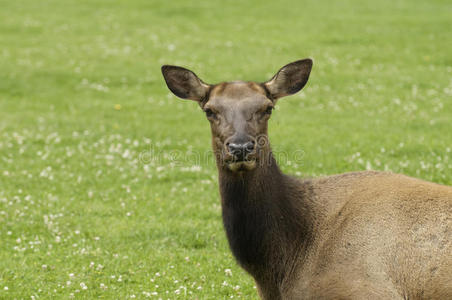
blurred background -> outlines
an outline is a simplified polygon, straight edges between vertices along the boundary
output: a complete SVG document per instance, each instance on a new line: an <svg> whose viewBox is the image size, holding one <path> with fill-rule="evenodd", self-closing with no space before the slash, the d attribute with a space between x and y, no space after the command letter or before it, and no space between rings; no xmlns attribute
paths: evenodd
<svg viewBox="0 0 452 300"><path fill-rule="evenodd" d="M210 131L208 123L196 103L177 99L167 89L160 71L161 64L181 65L192 70L207 83L235 80L266 81L282 66L294 60L309 57L315 61L308 85L299 94L280 100L270 122L270 138L275 152L282 153L281 168L288 173L309 177L364 169L388 170L448 185L452 185L452 38L452 3L446 0L318 1L175 1L115 0L11 1L0 1L0 298L68 298L257 299L254 283L233 261L223 232L215 166L210 152Z"/></svg>

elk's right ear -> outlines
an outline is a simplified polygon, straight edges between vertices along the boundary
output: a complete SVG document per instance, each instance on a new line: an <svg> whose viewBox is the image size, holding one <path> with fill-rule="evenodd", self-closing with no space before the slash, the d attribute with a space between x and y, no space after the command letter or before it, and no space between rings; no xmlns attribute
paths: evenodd
<svg viewBox="0 0 452 300"><path fill-rule="evenodd" d="M189 99L194 100L200 102L204 100L207 95L210 86L198 78L196 74L189 70L181 67L168 65L164 65L161 69L168 88L177 96L184 99Z"/></svg>

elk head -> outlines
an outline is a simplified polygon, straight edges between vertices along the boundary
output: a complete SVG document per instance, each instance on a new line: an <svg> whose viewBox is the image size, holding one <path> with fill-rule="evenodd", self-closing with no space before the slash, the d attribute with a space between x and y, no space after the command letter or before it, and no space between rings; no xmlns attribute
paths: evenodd
<svg viewBox="0 0 452 300"><path fill-rule="evenodd" d="M200 105L211 125L213 149L217 159L218 167L234 172L245 172L253 170L260 163L266 163L266 154L270 153L270 149L267 136L267 125L276 102L279 98L296 93L304 87L308 80L312 65L312 59L305 59L290 63L280 69L269 81L262 83L237 81L233 82L226 82L212 85L204 83L195 73L182 67L166 65L162 66L162 72L168 87L179 98L195 100Z"/></svg>

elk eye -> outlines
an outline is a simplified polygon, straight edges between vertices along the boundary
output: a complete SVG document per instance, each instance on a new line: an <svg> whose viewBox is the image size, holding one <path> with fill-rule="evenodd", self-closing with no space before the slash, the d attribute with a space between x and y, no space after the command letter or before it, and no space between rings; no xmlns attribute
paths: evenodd
<svg viewBox="0 0 452 300"><path fill-rule="evenodd" d="M265 109L265 114L271 115L272 113L272 111L274 107L272 106L268 106L266 110Z"/></svg>
<svg viewBox="0 0 452 300"><path fill-rule="evenodd" d="M208 119L209 118L215 117L215 113L210 109L205 109L204 111Z"/></svg>

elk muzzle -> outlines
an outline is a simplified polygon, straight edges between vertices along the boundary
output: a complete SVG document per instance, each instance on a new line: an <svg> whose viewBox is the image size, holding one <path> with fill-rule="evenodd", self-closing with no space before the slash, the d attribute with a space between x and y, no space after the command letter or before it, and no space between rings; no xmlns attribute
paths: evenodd
<svg viewBox="0 0 452 300"><path fill-rule="evenodd" d="M253 169L256 165L256 143L253 139L241 140L234 140L232 139L226 143L226 149L230 158L227 162L228 168L232 171L245 171Z"/></svg>
<svg viewBox="0 0 452 300"><path fill-rule="evenodd" d="M249 142L241 143L228 143L227 145L229 153L233 156L235 161L243 161L247 159L248 155L253 153L255 150L255 142L253 141L247 141Z"/></svg>

